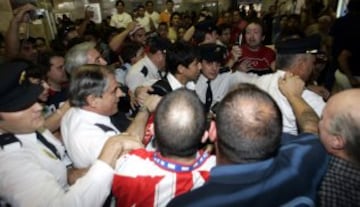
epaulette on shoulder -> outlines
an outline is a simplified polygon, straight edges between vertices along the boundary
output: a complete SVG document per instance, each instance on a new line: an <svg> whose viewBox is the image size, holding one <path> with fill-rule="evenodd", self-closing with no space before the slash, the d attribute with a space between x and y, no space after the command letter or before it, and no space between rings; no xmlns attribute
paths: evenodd
<svg viewBox="0 0 360 207"><path fill-rule="evenodd" d="M143 73L146 78L148 74L148 70L146 66L142 66L144 67L142 68L141 73Z"/></svg>
<svg viewBox="0 0 360 207"><path fill-rule="evenodd" d="M127 69L128 68L124 65L123 64L120 68L121 70L126 71Z"/></svg>
<svg viewBox="0 0 360 207"><path fill-rule="evenodd" d="M94 125L98 127L106 133L109 132L117 132L112 128L103 124L98 123L94 123L96 124Z"/></svg>
<svg viewBox="0 0 360 207"><path fill-rule="evenodd" d="M14 134L7 133L5 134L1 134L0 137L0 151L10 151L21 148L22 146L22 145L21 141L14 136Z"/></svg>
<svg viewBox="0 0 360 207"><path fill-rule="evenodd" d="M219 74L226 73L231 71L229 67L224 67L219 70Z"/></svg>

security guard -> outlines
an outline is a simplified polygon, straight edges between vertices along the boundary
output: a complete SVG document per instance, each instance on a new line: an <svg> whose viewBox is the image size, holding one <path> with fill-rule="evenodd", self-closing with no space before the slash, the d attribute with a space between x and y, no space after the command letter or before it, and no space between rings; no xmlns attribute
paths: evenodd
<svg viewBox="0 0 360 207"><path fill-rule="evenodd" d="M13 206L101 206L110 192L111 185L114 171L113 170L116 160L124 150L128 150L140 146L135 142L131 141L129 136L118 137L108 140L97 160L89 169L76 171L83 173L76 183L70 186L68 184L68 178L75 174L67 174L75 171L67 168L64 161L66 157L64 148L58 140L47 130L41 132L37 130L42 127L44 120L42 113L42 107L37 101L38 97L44 89L39 85L34 85L25 81L26 74L23 63L15 62L11 62L0 65L0 195L1 203L5 202Z"/></svg>
<svg viewBox="0 0 360 207"><path fill-rule="evenodd" d="M199 60L201 64L201 74L198 79L196 83L196 92L203 103L204 103L206 112L209 112L211 107L221 100L226 94L229 89L229 84L228 82L231 76L231 72L229 68L223 67L224 62L226 54L226 48L222 46L213 43L198 45Z"/></svg>
<svg viewBox="0 0 360 207"><path fill-rule="evenodd" d="M149 42L145 57L140 60L134 65L130 69L127 74L125 78L125 83L128 87L130 91L134 93L137 87L146 85L149 86L156 82L164 77L165 63L166 55L166 51L171 45L170 41L166 39L158 37L153 37Z"/></svg>

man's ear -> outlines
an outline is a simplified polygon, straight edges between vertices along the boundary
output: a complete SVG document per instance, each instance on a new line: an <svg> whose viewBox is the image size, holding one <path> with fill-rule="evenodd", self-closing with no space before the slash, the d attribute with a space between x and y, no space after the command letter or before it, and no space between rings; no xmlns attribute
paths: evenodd
<svg viewBox="0 0 360 207"><path fill-rule="evenodd" d="M187 69L182 65L181 64L177 66L177 73L182 74L183 74L183 71Z"/></svg>
<svg viewBox="0 0 360 207"><path fill-rule="evenodd" d="M91 107L95 107L96 106L98 101L97 97L94 96L94 95L90 95L86 97L86 99L87 105Z"/></svg>
<svg viewBox="0 0 360 207"><path fill-rule="evenodd" d="M338 135L333 135L331 140L330 141L331 143L330 144L333 149L340 150L344 149L346 142L344 138L342 136Z"/></svg>
<svg viewBox="0 0 360 207"><path fill-rule="evenodd" d="M210 141L215 142L216 142L217 138L217 130L216 126L215 121L212 120L210 124L209 131L208 129L209 133L209 137Z"/></svg>

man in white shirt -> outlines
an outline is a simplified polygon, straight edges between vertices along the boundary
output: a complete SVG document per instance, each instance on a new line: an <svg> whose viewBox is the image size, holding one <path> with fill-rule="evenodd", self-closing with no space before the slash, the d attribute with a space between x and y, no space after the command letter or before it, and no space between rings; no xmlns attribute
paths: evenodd
<svg viewBox="0 0 360 207"><path fill-rule="evenodd" d="M200 74L200 65L196 51L194 47L189 44L181 42L177 42L167 51L166 56L166 63L167 73L166 77L158 81L152 85L154 91L151 93L157 94L162 96L166 94L179 88L185 87L191 90L195 90L195 82L198 78Z"/></svg>
<svg viewBox="0 0 360 207"><path fill-rule="evenodd" d="M70 186L70 179L75 171L67 167L65 150L61 143L47 130L41 132L37 130L42 127L44 123L44 118L42 115L42 107L36 100L44 89L39 85L35 85L25 82L25 68L18 62L12 62L0 66L0 178L0 203L5 202L13 206L102 206L110 191L114 171L113 168L117 159L123 152L141 146L136 142L131 140L135 138L122 135L108 139L101 151L93 163L88 169L80 171L82 177Z"/></svg>
<svg viewBox="0 0 360 207"><path fill-rule="evenodd" d="M162 78L164 74L163 74L165 67L166 51L171 45L170 41L164 38L155 37L150 40L148 46L149 46L149 50L144 58L139 61L134 65L131 68L128 72L125 79L125 83L129 88L129 89L133 94L138 86L150 86Z"/></svg>
<svg viewBox="0 0 360 207"><path fill-rule="evenodd" d="M111 18L110 22L110 26L118 28L126 28L129 23L132 22L132 18L131 15L126 12L125 11L125 5L124 1L120 0L117 0L115 5L117 10L117 14L112 15Z"/></svg>
<svg viewBox="0 0 360 207"><path fill-rule="evenodd" d="M292 39L280 42L276 44L277 54L276 66L279 70L272 74L264 75L260 77L253 83L262 89L266 91L272 96L279 106L283 116L283 131L292 134L297 135L299 130L297 129L296 119L289 103L285 97L283 96L278 87L278 79L284 76L286 72L289 72L300 77L305 83L309 80L315 65L315 58L314 53L317 53L320 45L319 39L315 37L309 37L311 38L296 39ZM322 97L307 89L302 92L302 97L314 110L320 117L325 104Z"/></svg>
<svg viewBox="0 0 360 207"><path fill-rule="evenodd" d="M104 66L96 65L85 65L78 68L72 76L72 80L70 84L69 101L72 108L67 111L62 120L61 125L61 131L63 136L63 140L68 152L76 167L84 168L90 166L96 159L99 154L104 143L111 137L120 133L118 129L111 123L110 116L114 114L118 111L118 103L121 92L114 76L113 71ZM155 106L153 101L154 96L151 97L145 101L143 107L137 115L129 127L126 132L135 135L140 144L144 134L145 125L150 111L154 110Z"/></svg>
<svg viewBox="0 0 360 207"><path fill-rule="evenodd" d="M205 111L209 112L211 107L222 100L222 99L234 84L238 83L251 81L253 76L252 74L247 74L240 72L232 73L230 69L224 66L226 53L226 48L220 45L213 43L209 43L207 44L202 44L198 46L199 60L201 64L201 74L198 79L196 83L196 92L201 100L205 106Z"/></svg>

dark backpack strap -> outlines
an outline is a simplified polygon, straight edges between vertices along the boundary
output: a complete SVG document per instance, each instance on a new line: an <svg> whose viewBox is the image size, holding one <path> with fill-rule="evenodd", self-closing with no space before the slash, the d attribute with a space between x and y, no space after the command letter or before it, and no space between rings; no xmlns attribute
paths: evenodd
<svg viewBox="0 0 360 207"><path fill-rule="evenodd" d="M162 79L156 82L152 85L153 91L149 93L151 94L155 94L160 96L164 96L169 93L172 92L172 89L168 81L166 80L168 79Z"/></svg>
<svg viewBox="0 0 360 207"><path fill-rule="evenodd" d="M60 154L55 146L46 139L40 132L36 131L36 135L38 140L45 146L60 160L61 160L61 158Z"/></svg>

